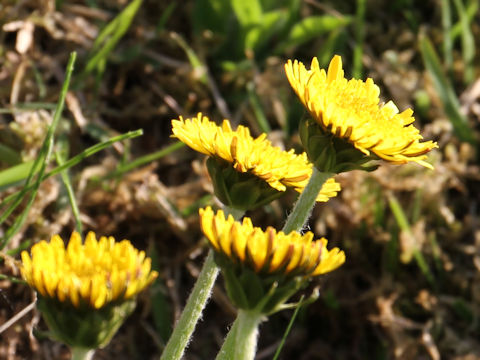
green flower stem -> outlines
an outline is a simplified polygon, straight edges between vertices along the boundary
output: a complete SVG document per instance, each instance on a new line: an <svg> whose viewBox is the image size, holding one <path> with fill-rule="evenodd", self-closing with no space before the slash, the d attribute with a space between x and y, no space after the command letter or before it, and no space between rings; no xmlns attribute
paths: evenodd
<svg viewBox="0 0 480 360"><path fill-rule="evenodd" d="M181 359L192 334L206 304L211 294L211 290L217 277L219 270L214 261L213 251L210 250L205 261L202 269L199 275L182 313L166 346L160 358L162 360L170 360Z"/></svg>
<svg viewBox="0 0 480 360"><path fill-rule="evenodd" d="M188 299L184 309L162 354L159 360L177 360L181 359L192 335L196 325L210 297L213 286L218 275L219 270L214 261L213 251L209 249L209 252L192 291ZM224 207L225 215L232 214L237 220L245 213L240 210Z"/></svg>
<svg viewBox="0 0 480 360"><path fill-rule="evenodd" d="M93 359L93 354L94 356L95 349L91 349L76 347L72 347L71 350L72 356L71 360L89 360Z"/></svg>
<svg viewBox="0 0 480 360"><path fill-rule="evenodd" d="M244 310L240 309L231 329L226 338L215 360L254 360L256 351L258 336L258 328L264 315L255 311Z"/></svg>
<svg viewBox="0 0 480 360"><path fill-rule="evenodd" d="M286 235L293 231L300 231L303 227L309 218L316 201L316 199L323 185L327 180L336 174L320 172L314 167L311 177L307 185L299 197L299 198L295 205L293 210L288 217L287 221L282 230Z"/></svg>

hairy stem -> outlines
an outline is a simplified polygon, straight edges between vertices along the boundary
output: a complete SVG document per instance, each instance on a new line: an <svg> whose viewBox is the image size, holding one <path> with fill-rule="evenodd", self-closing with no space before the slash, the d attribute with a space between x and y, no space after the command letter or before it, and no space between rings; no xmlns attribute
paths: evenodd
<svg viewBox="0 0 480 360"><path fill-rule="evenodd" d="M308 220L310 216L318 195L324 183L335 174L330 173L324 173L319 171L314 167L311 177L307 185L299 197L282 230L286 234L287 234L293 231L300 231Z"/></svg>

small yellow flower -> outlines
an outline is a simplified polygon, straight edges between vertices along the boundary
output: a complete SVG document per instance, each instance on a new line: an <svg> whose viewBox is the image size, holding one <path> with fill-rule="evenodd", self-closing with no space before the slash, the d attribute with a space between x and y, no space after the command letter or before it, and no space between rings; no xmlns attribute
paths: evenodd
<svg viewBox="0 0 480 360"><path fill-rule="evenodd" d="M430 164L424 161L427 153L438 145L432 141L420 142L423 138L412 124L414 122L413 111L408 109L400 113L394 103L390 101L383 105L379 104L379 89L370 77L365 81L353 79L347 80L344 76L341 57L336 54L331 61L327 71L320 69L317 58L313 58L310 69L306 69L303 63L289 60L285 66L286 74L291 85L304 105L323 130L339 138L345 139L357 149L366 155L370 155L370 151L380 158L392 163L401 164L413 161L432 169Z"/></svg>
<svg viewBox="0 0 480 360"><path fill-rule="evenodd" d="M21 255L22 259L21 272L27 283L37 291L42 297L70 303L75 307L87 306L96 309L102 308L110 303L131 299L154 280L158 276L157 272L151 270L151 259L145 257L145 253L134 248L127 239L116 243L113 237L102 237L97 241L94 232L89 232L83 245L79 234L74 231L66 248L62 239L58 235L54 235L49 242L43 240L32 247L31 256L24 250Z"/></svg>
<svg viewBox="0 0 480 360"><path fill-rule="evenodd" d="M313 241L313 233L308 232L303 235L296 232L285 234L269 226L265 231L252 225L251 219L247 217L243 218L243 223L236 222L230 214L226 220L223 211L219 210L215 216L211 207L200 209L201 227L203 232L216 252L228 258L233 264L244 265L259 274L273 275L298 276L308 277L320 275L334 270L343 264L345 260L345 253L336 248L327 251L327 240L323 238Z"/></svg>
<svg viewBox="0 0 480 360"><path fill-rule="evenodd" d="M287 152L273 146L264 134L254 139L250 134L249 129L240 125L234 132L228 120L223 121L222 126L218 126L206 117L199 113L196 118L172 120L173 135L193 149L214 158L229 163L238 173L249 173L264 181L272 188L282 193L289 187L293 188L298 192L302 192L307 184L312 172L312 165L308 160L305 152L299 155L295 154L293 149ZM336 196L341 186L330 177L323 186L316 200L325 202L331 197Z"/></svg>

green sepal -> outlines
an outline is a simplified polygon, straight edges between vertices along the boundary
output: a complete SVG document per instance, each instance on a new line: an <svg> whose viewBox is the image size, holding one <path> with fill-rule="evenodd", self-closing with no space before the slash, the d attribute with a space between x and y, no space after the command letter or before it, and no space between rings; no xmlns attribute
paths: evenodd
<svg viewBox="0 0 480 360"><path fill-rule="evenodd" d="M124 321L135 309L136 303L134 299L125 300L121 302L110 303L99 309L94 309L85 304L80 304L77 308L69 302L61 302L56 299L49 298L38 295L37 306L41 312L49 328L53 338L72 347L77 347L89 349L96 349L105 347L110 341Z"/></svg>
<svg viewBox="0 0 480 360"><path fill-rule="evenodd" d="M222 271L224 278L226 291L233 305L240 309L254 311L265 315L269 315L285 308L285 304L288 299L301 289L307 286L308 280L301 276L287 276L283 274L277 274L271 275L259 274L249 267L239 262L235 263L232 259L223 254L215 253L215 261Z"/></svg>
<svg viewBox="0 0 480 360"><path fill-rule="evenodd" d="M215 194L218 199L225 205L230 206L231 200L229 197L229 193L227 188L223 174L223 167L218 163L216 159L209 157L206 162L207 168L211 178Z"/></svg>
<svg viewBox="0 0 480 360"><path fill-rule="evenodd" d="M246 210L251 208L252 206L256 207L255 205L258 201L261 195L261 190L256 186L254 181L247 181L235 183L231 186L230 191L230 198L235 208L242 209Z"/></svg>
<svg viewBox="0 0 480 360"><path fill-rule="evenodd" d="M285 283L281 286L272 287L272 292L266 297L267 301L262 305L261 312L266 315L269 315L283 309L282 307L290 297L306 286L308 282L303 279L305 278L297 277Z"/></svg>
<svg viewBox="0 0 480 360"><path fill-rule="evenodd" d="M256 308L258 303L265 297L265 285L260 277L252 270L248 268L243 268L241 273L239 277L240 282L244 289L245 294L248 300L248 308L251 309Z"/></svg>
<svg viewBox="0 0 480 360"><path fill-rule="evenodd" d="M237 277L234 273L234 269L230 267L222 268L222 273L224 277L226 291L228 296L233 304L240 309L249 309L250 307L248 299L245 293L241 283Z"/></svg>
<svg viewBox="0 0 480 360"><path fill-rule="evenodd" d="M301 121L299 130L301 141L310 160L319 171L324 172L339 173L354 170L374 171L378 166L377 164L366 164L373 160L380 160L376 155L366 155L347 141L325 130L317 123L311 119L308 118Z"/></svg>
<svg viewBox="0 0 480 360"><path fill-rule="evenodd" d="M311 304L317 300L318 300L319 296L319 291L318 287L315 287L312 292L308 298L303 298L299 301L294 303L285 303L281 305L274 309L273 313L287 309L290 309L295 308L299 306L305 306Z"/></svg>
<svg viewBox="0 0 480 360"><path fill-rule="evenodd" d="M236 171L231 164L223 160L209 157L206 162L208 171L210 175L213 185L215 194L222 203L229 207L245 211L254 209L269 203L285 193L275 189L268 185L268 183L254 175L247 172L244 173Z"/></svg>

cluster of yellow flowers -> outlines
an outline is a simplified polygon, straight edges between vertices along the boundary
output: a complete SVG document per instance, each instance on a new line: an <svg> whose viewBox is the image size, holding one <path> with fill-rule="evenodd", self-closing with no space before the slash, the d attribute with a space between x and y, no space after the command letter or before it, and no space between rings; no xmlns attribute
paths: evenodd
<svg viewBox="0 0 480 360"><path fill-rule="evenodd" d="M317 58L312 59L310 71L300 62L289 60L285 66L287 77L294 90L317 124L321 132L346 142L366 155L373 153L380 158L391 163L398 164L414 161L426 167L432 168L425 160L425 154L438 145L432 141L420 142L422 137L413 125L412 109L400 113L392 101L380 106L379 95L380 91L370 78L365 81L345 78L341 58L336 55L332 60L327 71L320 69ZM202 229L215 251L231 259L233 263L249 264L256 272L272 273L281 269L285 275L300 268L304 275L318 275L332 270L344 263L345 255L336 248L329 252L326 248L327 241L323 239L312 242L313 234L309 232L303 235L296 232L285 234L269 227L265 232L253 226L250 218L244 218L242 225L229 216L226 220L221 210L215 216L209 208L200 210ZM172 120L173 135L195 150L216 159L225 161L238 172L247 172L266 182L276 190L285 191L288 186L299 192L303 191L311 175L313 166L305 153L298 155L291 150L285 151L271 145L265 133L253 139L248 128L240 126L234 131L228 120L224 120L222 126L218 126L200 113L196 118ZM340 190L331 177L324 185L316 200L326 201Z"/></svg>
<svg viewBox="0 0 480 360"><path fill-rule="evenodd" d="M312 201L327 201L340 191L340 186L332 177L338 172L362 167L365 162L379 159L395 164L403 164L411 161L432 169L425 155L438 145L431 141L422 142L422 136L412 124L414 120L410 108L400 113L393 103L380 104L378 87L370 80L345 79L341 58L335 55L327 70L320 69L317 58L313 59L309 70L300 62L289 60L285 66L287 78L311 117L301 136L306 152L297 155L293 150L285 151L272 145L265 133L254 139L247 127L239 126L234 131L227 119L219 126L201 114L191 119L172 120L173 135L193 149L208 156L212 165L209 169L218 196L230 209L241 203L241 211L270 201L290 188L300 193L306 192L314 171L324 172L326 180L318 192L311 196ZM328 250L326 238L314 239L313 232L278 231L271 227L264 230L253 225L248 216L241 223L220 210L216 213L209 207L200 210L201 228L213 250L216 262L224 272L227 291L233 302L241 309L262 315L278 311L286 300L311 278L335 270L345 262L345 253L337 248ZM89 233L83 244L79 233L73 233L67 246L57 234L48 242L42 241L34 245L30 253L22 252L22 273L25 279L38 293L48 318L47 323L69 334L62 339L73 345L77 340L71 326L72 320L55 314L57 307L78 310L77 318L85 317L86 311L111 309L103 313L113 330L119 326L116 313L110 310L121 304L127 303L159 275L151 269L151 260L125 240L117 243L112 237L102 237L97 241L94 233ZM99 333L110 335L94 340L82 340L84 347L103 345L112 335L93 318L89 326L100 328ZM249 197L249 193L256 193L250 202L242 202L242 197ZM234 182L243 181L241 187ZM62 330L63 323L69 330ZM249 289L255 283L256 290Z"/></svg>

